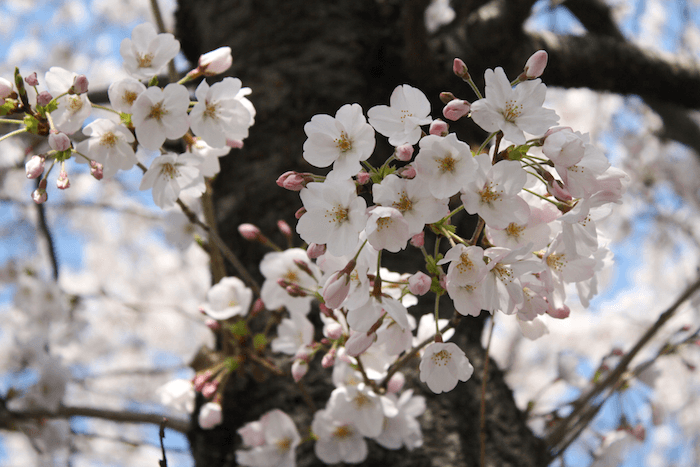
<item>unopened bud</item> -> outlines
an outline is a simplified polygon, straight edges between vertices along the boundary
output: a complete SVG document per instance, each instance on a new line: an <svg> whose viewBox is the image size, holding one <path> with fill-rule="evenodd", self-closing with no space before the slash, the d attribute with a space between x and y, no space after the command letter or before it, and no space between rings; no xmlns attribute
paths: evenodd
<svg viewBox="0 0 700 467"><path fill-rule="evenodd" d="M215 381L210 381L204 384L201 389L201 393L204 398L208 399L215 394L218 388L218 382L214 380Z"/></svg>
<svg viewBox="0 0 700 467"><path fill-rule="evenodd" d="M418 296L421 296L427 293L430 289L432 282L431 277L424 273L419 271L411 276L408 280L408 288L411 293Z"/></svg>
<svg viewBox="0 0 700 467"><path fill-rule="evenodd" d="M228 139L226 139L226 146L230 147L234 149L239 149L243 148L244 144L242 140Z"/></svg>
<svg viewBox="0 0 700 467"><path fill-rule="evenodd" d="M465 63L459 58L455 58L453 62L453 72L459 77L466 81L470 79L470 75L467 67Z"/></svg>
<svg viewBox="0 0 700 467"><path fill-rule="evenodd" d="M291 369L292 376L295 382L299 382L308 371L309 366L307 362L302 360L296 359L293 363Z"/></svg>
<svg viewBox="0 0 700 467"><path fill-rule="evenodd" d="M429 134L433 135L442 136L447 136L449 128L449 125L445 122L439 119L435 119L430 125L429 130Z"/></svg>
<svg viewBox="0 0 700 467"><path fill-rule="evenodd" d="M395 372L389 380L387 384L387 392L394 394L396 394L402 390L405 383L405 376L400 372Z"/></svg>
<svg viewBox="0 0 700 467"><path fill-rule="evenodd" d="M49 104L53 98L53 97L48 91L44 91L40 93L39 93L37 97L37 104L43 107Z"/></svg>
<svg viewBox="0 0 700 467"><path fill-rule="evenodd" d="M39 85L39 83L36 72L33 72L33 73L26 77L25 78L25 82L30 86L35 86Z"/></svg>
<svg viewBox="0 0 700 467"><path fill-rule="evenodd" d="M77 75L74 79L73 84L69 90L68 89L68 94L74 95L75 94L79 95L88 92L88 78L84 75Z"/></svg>
<svg viewBox="0 0 700 467"><path fill-rule="evenodd" d="M65 170L61 170L58 177L57 182L56 184L57 188L64 190L70 187L70 181L69 181L67 172Z"/></svg>
<svg viewBox="0 0 700 467"><path fill-rule="evenodd" d="M306 208L302 207L303 208L299 208L295 213L295 217L297 220L301 218L306 212Z"/></svg>
<svg viewBox="0 0 700 467"><path fill-rule="evenodd" d="M324 368L328 368L332 367L335 361L336 354L336 350L335 348L331 348L329 352L324 355L322 359L322 367Z"/></svg>
<svg viewBox="0 0 700 467"><path fill-rule="evenodd" d="M405 161L410 161L413 155L414 151L414 147L409 144L405 144L400 146L396 147L395 156L397 160L407 162Z"/></svg>
<svg viewBox="0 0 700 467"><path fill-rule="evenodd" d="M41 188L37 188L32 194L32 198L35 203L37 204L41 204L47 201L47 194L46 190Z"/></svg>
<svg viewBox="0 0 700 467"><path fill-rule="evenodd" d="M38 155L34 155L27 161L25 165L26 177L29 179L35 179L42 175L45 167L45 157Z"/></svg>
<svg viewBox="0 0 700 467"><path fill-rule="evenodd" d="M422 247L424 244L424 239L425 235L424 232L420 232L420 233L413 235L410 240L411 245L418 248Z"/></svg>
<svg viewBox="0 0 700 467"><path fill-rule="evenodd" d="M541 76L547 64L548 60L548 53L544 50L539 50L532 55L527 61L524 68L524 74L526 79L533 79L537 78Z"/></svg>
<svg viewBox="0 0 700 467"><path fill-rule="evenodd" d="M569 318L568 317L570 314L570 308L566 305L564 305L560 308L555 308L551 307L547 310L547 314L554 318L561 319Z"/></svg>
<svg viewBox="0 0 700 467"><path fill-rule="evenodd" d="M469 114L471 107L469 101L456 99L449 102L443 109L443 115L447 120L455 121Z"/></svg>
<svg viewBox="0 0 700 467"><path fill-rule="evenodd" d="M286 291L288 295L295 298L300 297L306 297L308 294L302 288L295 284L286 287Z"/></svg>
<svg viewBox="0 0 700 467"><path fill-rule="evenodd" d="M56 151L59 152L65 151L71 147L71 142L69 137L65 133L52 130L49 135L48 141L51 148Z"/></svg>
<svg viewBox="0 0 700 467"><path fill-rule="evenodd" d="M199 57L197 71L206 76L213 76L222 73L230 68L232 64L232 55L230 47L221 47L219 48L204 54Z"/></svg>
<svg viewBox="0 0 700 467"><path fill-rule="evenodd" d="M299 259L294 259L293 261L297 267L311 277L315 277L308 264L308 263L303 260Z"/></svg>
<svg viewBox="0 0 700 467"><path fill-rule="evenodd" d="M319 307L320 311L326 316L330 318L333 318L334 316L333 311L324 304L320 302Z"/></svg>
<svg viewBox="0 0 700 467"><path fill-rule="evenodd" d="M324 285L321 293L327 307L334 309L336 309L340 307L347 297L351 286L349 276L340 271L338 271L330 276Z"/></svg>
<svg viewBox="0 0 700 467"><path fill-rule="evenodd" d="M352 357L356 357L363 353L374 343L377 337L375 332L368 333L364 332L353 332L352 334L345 344L346 353Z"/></svg>
<svg viewBox="0 0 700 467"><path fill-rule="evenodd" d="M94 161L90 161L90 172L93 177L97 180L101 180L104 176L103 171L103 165L93 160Z"/></svg>
<svg viewBox="0 0 700 467"><path fill-rule="evenodd" d="M360 171L356 176L357 182L358 184L363 185L367 184L370 180L371 179L371 175L365 171Z"/></svg>
<svg viewBox="0 0 700 467"><path fill-rule="evenodd" d="M259 241L262 236L260 229L256 226L252 224L248 223L243 224L239 225L238 230L241 235L247 240L252 241Z"/></svg>
<svg viewBox="0 0 700 467"><path fill-rule="evenodd" d="M292 237L292 232L291 228L288 223L283 220L278 220L277 222L277 226L280 231L286 238L291 239Z"/></svg>
<svg viewBox="0 0 700 467"><path fill-rule="evenodd" d="M307 256L311 259L315 259L325 254L326 250L326 245L322 244L310 243L307 248Z"/></svg>
<svg viewBox="0 0 700 467"><path fill-rule="evenodd" d="M255 316L265 309L265 306L263 300L259 298L257 299L256 299L249 313L249 317L253 317Z"/></svg>
<svg viewBox="0 0 700 467"><path fill-rule="evenodd" d="M453 93L449 92L441 92L439 96L439 98L443 104L447 104L448 103L456 98Z"/></svg>
<svg viewBox="0 0 700 467"><path fill-rule="evenodd" d="M209 318L204 322L206 326L213 331L217 331L221 329L221 324L219 321Z"/></svg>
<svg viewBox="0 0 700 467"><path fill-rule="evenodd" d="M305 187L309 182L313 181L313 177L309 174L300 173L293 171L288 171L281 175L276 181L277 185L283 188L287 189L291 191L299 191Z"/></svg>
<svg viewBox="0 0 700 467"><path fill-rule="evenodd" d="M403 178L408 179L413 179L416 177L417 173L415 168L411 165L408 165L404 167L400 169L399 169L397 173Z"/></svg>

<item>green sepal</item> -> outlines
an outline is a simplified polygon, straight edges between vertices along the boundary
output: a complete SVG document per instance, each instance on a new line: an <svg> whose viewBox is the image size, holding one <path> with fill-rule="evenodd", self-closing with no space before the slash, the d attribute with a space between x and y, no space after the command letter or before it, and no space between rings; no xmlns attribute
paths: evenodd
<svg viewBox="0 0 700 467"><path fill-rule="evenodd" d="M26 114L23 120L28 132L35 134L38 134L39 126L39 121L34 117L32 115Z"/></svg>
<svg viewBox="0 0 700 467"><path fill-rule="evenodd" d="M254 335L253 340L253 345L256 351L260 353L262 353L266 347L268 342L268 341L265 335L261 333L259 333Z"/></svg>
<svg viewBox="0 0 700 467"><path fill-rule="evenodd" d="M129 127L132 123L132 115L127 113L121 112L120 115L120 120L125 126Z"/></svg>
<svg viewBox="0 0 700 467"><path fill-rule="evenodd" d="M57 163L58 162L62 162L68 160L72 155L72 149L68 149L64 151L57 152L53 155Z"/></svg>
<svg viewBox="0 0 700 467"><path fill-rule="evenodd" d="M58 107L58 102L54 99L52 99L45 107L46 112L51 113L55 111Z"/></svg>
<svg viewBox="0 0 700 467"><path fill-rule="evenodd" d="M230 372L236 371L240 366L241 361L240 357L236 357L232 356L225 359L224 362L225 365L229 371Z"/></svg>
<svg viewBox="0 0 700 467"><path fill-rule="evenodd" d="M157 86L159 85L158 77L154 75L154 76L149 79L148 83L148 87Z"/></svg>
<svg viewBox="0 0 700 467"><path fill-rule="evenodd" d="M238 320L229 326L230 332L235 336L239 337L243 337L248 336L250 332L244 320Z"/></svg>
<svg viewBox="0 0 700 467"><path fill-rule="evenodd" d="M17 107L17 101L14 99L7 98L6 97L5 102L1 107L0 105L0 116L5 116L13 112Z"/></svg>
<svg viewBox="0 0 700 467"><path fill-rule="evenodd" d="M508 160L515 160L520 161L526 155L530 148L530 145L524 145L520 146L511 146L506 149L507 155Z"/></svg>
<svg viewBox="0 0 700 467"><path fill-rule="evenodd" d="M438 276L442 272L440 267L437 263L443 258L443 254L439 253L436 259L431 256L426 256L426 268L429 273L433 276Z"/></svg>

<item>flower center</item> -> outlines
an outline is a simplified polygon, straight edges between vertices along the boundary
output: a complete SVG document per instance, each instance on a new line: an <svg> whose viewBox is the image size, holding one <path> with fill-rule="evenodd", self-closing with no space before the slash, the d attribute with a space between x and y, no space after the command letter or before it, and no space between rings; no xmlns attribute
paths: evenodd
<svg viewBox="0 0 700 467"><path fill-rule="evenodd" d="M348 425L344 425L344 426L337 427L334 433L333 434L334 437L343 439L352 436L353 432L352 427Z"/></svg>
<svg viewBox="0 0 700 467"><path fill-rule="evenodd" d="M140 54L138 55L137 60L139 68L147 68L151 66L154 55L150 53L145 53L147 54Z"/></svg>
<svg viewBox="0 0 700 467"><path fill-rule="evenodd" d="M299 278L295 271L289 270L282 278L290 283L297 283L299 280Z"/></svg>
<svg viewBox="0 0 700 467"><path fill-rule="evenodd" d="M562 268L566 262L565 256L564 252L559 254L552 254L548 256L546 261L549 267L557 272L561 272Z"/></svg>
<svg viewBox="0 0 700 467"><path fill-rule="evenodd" d="M160 122L163 116L168 115L168 110L163 107L163 102L158 102L152 106L150 112L147 117L147 119L154 119Z"/></svg>
<svg viewBox="0 0 700 467"><path fill-rule="evenodd" d="M497 275L498 279L504 282L512 282L513 276L512 270L499 263L493 269L494 273Z"/></svg>
<svg viewBox="0 0 700 467"><path fill-rule="evenodd" d="M348 210L344 208L344 207L340 205L336 205L332 210L326 210L326 214L324 217L328 218L329 216L331 217L330 222L334 222L341 223L348 220Z"/></svg>
<svg viewBox="0 0 700 467"><path fill-rule="evenodd" d="M211 103L207 101L206 104L206 108L204 112L203 113L204 117L207 118L216 119L217 117L217 110L220 104L216 103Z"/></svg>
<svg viewBox="0 0 700 467"><path fill-rule="evenodd" d="M474 265L473 263L467 254L461 254L460 257L460 262L456 267L456 268L459 272L460 273L466 273L467 271L471 271Z"/></svg>
<svg viewBox="0 0 700 467"><path fill-rule="evenodd" d="M170 178L171 180L177 177L179 174L177 169L176 166L171 163L166 163L161 166L161 175L164 175Z"/></svg>
<svg viewBox="0 0 700 467"><path fill-rule="evenodd" d="M410 200L405 192L402 192L399 201L392 204L392 206L398 210L402 213L412 210L412 201Z"/></svg>
<svg viewBox="0 0 700 467"><path fill-rule="evenodd" d="M287 437L286 437L276 441L277 448L278 452L283 453L289 450L291 446L291 439Z"/></svg>
<svg viewBox="0 0 700 467"><path fill-rule="evenodd" d="M130 106L134 103L138 96L136 92L128 90L126 90L123 95L122 98L122 102Z"/></svg>
<svg viewBox="0 0 700 467"><path fill-rule="evenodd" d="M380 231L390 226L392 222L390 217L385 217L377 219L377 230Z"/></svg>
<svg viewBox="0 0 700 467"><path fill-rule="evenodd" d="M452 156L448 154L447 156L442 159L437 159L438 165L439 170L443 173L448 172L453 172L455 169L456 161Z"/></svg>
<svg viewBox="0 0 700 467"><path fill-rule="evenodd" d="M490 204L501 199L502 190L499 192L494 190L491 183L489 181L479 193L482 203Z"/></svg>
<svg viewBox="0 0 700 467"><path fill-rule="evenodd" d="M522 105L518 105L518 103L512 99L505 102L505 106L504 115L505 120L512 123L521 115L523 109Z"/></svg>
<svg viewBox="0 0 700 467"><path fill-rule="evenodd" d="M367 396L363 394L360 393L359 392L353 400L354 403L357 408L360 409L371 404L371 399Z"/></svg>
<svg viewBox="0 0 700 467"><path fill-rule="evenodd" d="M344 131L342 131L339 138L338 137L335 141L338 148L342 152L346 152L352 149L352 142Z"/></svg>
<svg viewBox="0 0 700 467"><path fill-rule="evenodd" d="M70 97L68 107L70 112L74 114L82 109L83 105L82 99L79 97Z"/></svg>
<svg viewBox="0 0 700 467"><path fill-rule="evenodd" d="M100 144L103 146L114 147L117 143L118 139L114 133L112 131L104 133L100 139Z"/></svg>
<svg viewBox="0 0 700 467"><path fill-rule="evenodd" d="M412 117L413 115L412 113L407 110L400 110L400 116L399 118L402 123L405 123L405 119L408 117Z"/></svg>
<svg viewBox="0 0 700 467"><path fill-rule="evenodd" d="M525 227L511 222L505 230L507 235L514 238L515 240L519 239Z"/></svg>
<svg viewBox="0 0 700 467"><path fill-rule="evenodd" d="M432 360L435 365L440 366L445 366L450 362L451 358L451 353L444 349L432 355Z"/></svg>

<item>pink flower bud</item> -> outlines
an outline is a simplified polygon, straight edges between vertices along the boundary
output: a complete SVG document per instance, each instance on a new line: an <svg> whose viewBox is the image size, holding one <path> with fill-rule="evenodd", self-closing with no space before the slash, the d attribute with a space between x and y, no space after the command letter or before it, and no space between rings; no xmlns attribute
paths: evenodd
<svg viewBox="0 0 700 467"><path fill-rule="evenodd" d="M306 212L306 208L302 207L295 212L295 217L297 220L301 218Z"/></svg>
<svg viewBox="0 0 700 467"><path fill-rule="evenodd" d="M232 56L230 47L221 47L217 49L201 55L198 61L198 71L206 76L213 76L222 73L230 68L232 64Z"/></svg>
<svg viewBox="0 0 700 467"><path fill-rule="evenodd" d="M49 104L53 98L53 97L48 91L44 91L40 93L39 93L37 97L37 104L41 106L45 106Z"/></svg>
<svg viewBox="0 0 700 467"><path fill-rule="evenodd" d="M346 352L349 356L356 357L366 351L375 341L377 337L375 333L371 332L369 335L365 332L353 332L349 339L347 341L345 345Z"/></svg>
<svg viewBox="0 0 700 467"><path fill-rule="evenodd" d="M238 230L241 235L247 240L252 241L259 241L262 235L260 229L256 226L252 224L248 223L243 224L239 225Z"/></svg>
<svg viewBox="0 0 700 467"><path fill-rule="evenodd" d="M243 141L239 140L230 139L226 139L226 145L234 149L239 149L243 148L244 144Z"/></svg>
<svg viewBox="0 0 700 467"><path fill-rule="evenodd" d="M253 305L249 313L249 317L252 317L256 315L265 309L265 307L264 302L259 297L253 304Z"/></svg>
<svg viewBox="0 0 700 467"><path fill-rule="evenodd" d="M572 196L566 187L564 187L561 181L555 179L547 184L549 193L553 195L556 199L563 202L567 202L572 200L573 198Z"/></svg>
<svg viewBox="0 0 700 467"><path fill-rule="evenodd" d="M287 189L291 191L299 191L305 187L309 182L313 181L313 177L309 174L300 173L293 171L288 171L283 174L277 179L276 183L281 187Z"/></svg>
<svg viewBox="0 0 700 467"><path fill-rule="evenodd" d="M399 170L398 173L402 178L408 179L412 179L416 177L416 169L411 165L407 165Z"/></svg>
<svg viewBox="0 0 700 467"><path fill-rule="evenodd" d="M213 331L217 331L221 329L221 324L219 321L210 318L206 319L205 324L207 327Z"/></svg>
<svg viewBox="0 0 700 467"><path fill-rule="evenodd" d="M444 274L440 274L439 279L439 283L442 288L446 290L447 289L446 284L446 274L442 273Z"/></svg>
<svg viewBox="0 0 700 467"><path fill-rule="evenodd" d="M216 393L218 386L218 382L216 381L209 381L202 386L201 393L204 398L208 399Z"/></svg>
<svg viewBox="0 0 700 467"><path fill-rule="evenodd" d="M94 161L90 161L90 171L92 176L97 180L101 180L103 177L103 165L93 160Z"/></svg>
<svg viewBox="0 0 700 467"><path fill-rule="evenodd" d="M642 443L645 439L646 434L644 426L640 424L639 424L632 428L632 429L631 433Z"/></svg>
<svg viewBox="0 0 700 467"><path fill-rule="evenodd" d="M32 198L35 203L37 204L41 204L47 201L47 194L46 190L41 188L37 188L32 194Z"/></svg>
<svg viewBox="0 0 700 467"><path fill-rule="evenodd" d="M449 125L445 122L439 119L435 119L430 125L429 130L429 134L433 135L442 136L447 136L449 128Z"/></svg>
<svg viewBox="0 0 700 467"><path fill-rule="evenodd" d="M401 391L405 383L405 376L400 372L395 372L389 380L387 384L387 391L390 393L396 394Z"/></svg>
<svg viewBox="0 0 700 467"><path fill-rule="evenodd" d="M70 139L65 133L52 130L49 135L49 146L54 150L60 152L65 151L71 147Z"/></svg>
<svg viewBox="0 0 700 467"><path fill-rule="evenodd" d="M315 259L325 254L326 250L326 245L322 244L310 243L307 248L307 256L311 259Z"/></svg>
<svg viewBox="0 0 700 467"><path fill-rule="evenodd" d="M332 367L335 361L336 354L336 350L335 348L331 348L329 352L324 355L322 359L322 367L324 368L328 368Z"/></svg>
<svg viewBox="0 0 700 467"><path fill-rule="evenodd" d="M456 99L449 102L443 109L443 116L450 120L455 121L469 114L470 110L470 105L469 101Z"/></svg>
<svg viewBox="0 0 700 467"><path fill-rule="evenodd" d="M461 59L455 58L453 62L453 71L456 75L464 80L469 80L470 76L466 65Z"/></svg>
<svg viewBox="0 0 700 467"><path fill-rule="evenodd" d="M88 92L88 78L84 75L77 75L74 79L73 84L68 91L69 94L82 94Z"/></svg>
<svg viewBox="0 0 700 467"><path fill-rule="evenodd" d="M424 232L420 232L420 233L413 235L410 240L411 245L418 248L422 247L424 244L424 236L425 236Z"/></svg>
<svg viewBox="0 0 700 467"><path fill-rule="evenodd" d="M26 177L29 179L33 179L37 178L42 175L45 167L45 157L38 155L34 155L27 161L25 165Z"/></svg>
<svg viewBox="0 0 700 467"><path fill-rule="evenodd" d="M288 223L283 220L278 220L277 223L278 228L280 231L286 238L291 239L292 237L292 231Z"/></svg>
<svg viewBox="0 0 700 467"><path fill-rule="evenodd" d="M413 275L408 279L408 287L410 292L415 295L421 296L427 293L430 289L432 282L431 277L424 273L419 271Z"/></svg>
<svg viewBox="0 0 700 467"><path fill-rule="evenodd" d="M342 336L343 332L342 326L338 322L333 322L324 326L324 331L328 338L334 340L338 339Z"/></svg>
<svg viewBox="0 0 700 467"><path fill-rule="evenodd" d="M302 289L302 288L295 284L293 284L286 287L286 291L290 296L295 297L305 297L308 295L307 292Z"/></svg>
<svg viewBox="0 0 700 467"><path fill-rule="evenodd" d="M439 98L442 103L446 104L455 99L457 99L456 98L453 93L449 92L442 92L439 94Z"/></svg>
<svg viewBox="0 0 700 467"><path fill-rule="evenodd" d="M547 314L554 318L560 319L564 319L568 317L570 313L570 309L568 306L564 305L560 308L555 309L550 306L550 309L547 310Z"/></svg>
<svg viewBox="0 0 700 467"><path fill-rule="evenodd" d="M70 182L68 178L68 173L63 170L61 170L56 184L57 188L64 190L70 187Z"/></svg>
<svg viewBox="0 0 700 467"><path fill-rule="evenodd" d="M414 151L414 147L409 144L405 144L400 146L396 147L395 156L397 160L407 162L405 161L410 161L413 155Z"/></svg>
<svg viewBox="0 0 700 467"><path fill-rule="evenodd" d="M291 369L292 376L295 382L299 382L308 371L309 367L307 362L298 359L293 362Z"/></svg>
<svg viewBox="0 0 700 467"><path fill-rule="evenodd" d="M541 76L547 64L548 58L548 53L544 50L539 50L532 55L527 61L524 68L524 74L527 79L533 79L537 78Z"/></svg>
<svg viewBox="0 0 700 467"><path fill-rule="evenodd" d="M368 183L371 179L371 175L365 171L361 171L356 175L357 181L360 185L364 185Z"/></svg>
<svg viewBox="0 0 700 467"><path fill-rule="evenodd" d="M322 295L326 306L333 309L339 308L346 299L351 287L350 277L341 271L338 271L332 275L326 282L322 291Z"/></svg>
<svg viewBox="0 0 700 467"><path fill-rule="evenodd" d="M33 73L26 77L25 78L25 82L30 86L35 86L39 85L39 83L36 72L33 72Z"/></svg>
<svg viewBox="0 0 700 467"><path fill-rule="evenodd" d="M333 311L324 304L323 303L319 303L319 308L321 312L322 313L326 316L330 318L333 318L334 316Z"/></svg>
<svg viewBox="0 0 700 467"><path fill-rule="evenodd" d="M222 409L220 404L215 402L210 402L203 405L200 411L198 418L198 423L202 429L210 429L222 423Z"/></svg>

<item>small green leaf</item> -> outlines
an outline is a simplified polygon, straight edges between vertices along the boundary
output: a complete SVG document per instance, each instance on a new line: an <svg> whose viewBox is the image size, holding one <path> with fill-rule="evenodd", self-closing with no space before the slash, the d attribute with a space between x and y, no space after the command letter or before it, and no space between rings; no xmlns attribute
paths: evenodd
<svg viewBox="0 0 700 467"><path fill-rule="evenodd" d="M238 320L229 326L229 329L233 335L240 337L244 337L248 335L249 331L244 320Z"/></svg>
<svg viewBox="0 0 700 467"><path fill-rule="evenodd" d="M35 134L38 134L39 122L36 118L31 115L26 114L23 120L28 132Z"/></svg>
<svg viewBox="0 0 700 467"><path fill-rule="evenodd" d="M153 76L153 77L149 79L148 83L148 87L154 86L158 86L159 83L158 78L157 76Z"/></svg>
<svg viewBox="0 0 700 467"><path fill-rule="evenodd" d="M132 122L132 118L131 114L130 114L122 112L120 114L120 119L123 124L128 127Z"/></svg>
<svg viewBox="0 0 700 467"><path fill-rule="evenodd" d="M57 109L58 108L58 104L56 100L54 99L55 100L51 100L45 107L46 112L51 113Z"/></svg>
<svg viewBox="0 0 700 467"><path fill-rule="evenodd" d="M268 343L267 339L265 335L261 333L259 333L254 336L253 340L253 344L256 351L261 352L264 350Z"/></svg>

